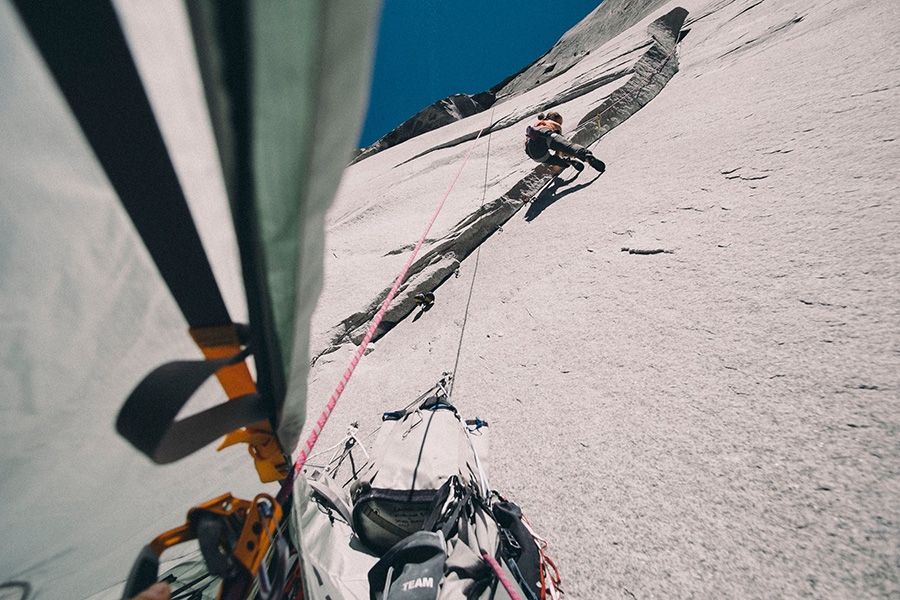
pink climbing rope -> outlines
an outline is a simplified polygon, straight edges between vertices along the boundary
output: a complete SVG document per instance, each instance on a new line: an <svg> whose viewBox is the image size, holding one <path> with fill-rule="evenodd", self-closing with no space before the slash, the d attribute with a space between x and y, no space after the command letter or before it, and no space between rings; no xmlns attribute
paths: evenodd
<svg viewBox="0 0 900 600"><path fill-rule="evenodd" d="M468 151L460 167L445 193L426 228L413 250L405 265L395 281L386 298L370 324L367 332L351 360L349 365L328 401L325 408L310 433L294 465L291 481L302 469L325 424L328 420L354 371L379 325L387 309L405 278L407 273L457 181L485 127L480 130Z"/></svg>
<svg viewBox="0 0 900 600"><path fill-rule="evenodd" d="M515 588L506 576L499 563L493 557L486 553L485 552L482 556L489 564L512 600L522 600Z"/></svg>

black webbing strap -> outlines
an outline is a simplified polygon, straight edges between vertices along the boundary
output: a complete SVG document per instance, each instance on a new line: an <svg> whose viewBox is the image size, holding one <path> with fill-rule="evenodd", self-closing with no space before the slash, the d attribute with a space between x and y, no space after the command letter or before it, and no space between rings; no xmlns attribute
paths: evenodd
<svg viewBox="0 0 900 600"><path fill-rule="evenodd" d="M117 16L110 0L14 0L16 7L110 181L192 330L232 324ZM157 368L142 382L125 403L116 425L122 435L158 463L174 461L232 430L263 420L277 418L272 402L259 393L240 397L176 423L177 412L203 381L224 365L233 364L237 357L215 361L179 361Z"/></svg>
<svg viewBox="0 0 900 600"><path fill-rule="evenodd" d="M190 326L196 328L227 324L231 321L197 232L181 187L114 9L109 0L15 0L16 6L94 152Z"/></svg>
<svg viewBox="0 0 900 600"><path fill-rule="evenodd" d="M280 416L286 392L286 384L282 355L276 330L259 219L256 208L256 188L253 164L253 115L251 98L253 74L253 53L250 30L250 0L189 1L186 4L211 121L217 143L225 184L231 205L235 233L237 238L250 321L253 326L251 337L257 372L257 382L261 393L273 403L273 414Z"/></svg>
<svg viewBox="0 0 900 600"><path fill-rule="evenodd" d="M130 395L120 411L116 425L118 431L138 449L156 462L162 464L173 462L199 449L220 437L243 426L261 421L268 417L258 393L240 396L179 421L175 420L179 412L202 384L217 371L223 367L241 362L250 354L245 350L232 357L215 360L175 361L160 366L145 377Z"/></svg>

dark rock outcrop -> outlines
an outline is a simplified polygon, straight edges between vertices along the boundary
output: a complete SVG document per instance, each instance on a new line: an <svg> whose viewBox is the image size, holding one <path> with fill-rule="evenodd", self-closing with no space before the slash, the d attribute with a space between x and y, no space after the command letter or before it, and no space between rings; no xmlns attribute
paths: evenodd
<svg viewBox="0 0 900 600"><path fill-rule="evenodd" d="M360 161L376 153L401 143L409 139L481 112L491 106L495 99L493 92L489 91L475 95L457 94L438 101L421 111L384 136L368 147L359 151L350 164Z"/></svg>

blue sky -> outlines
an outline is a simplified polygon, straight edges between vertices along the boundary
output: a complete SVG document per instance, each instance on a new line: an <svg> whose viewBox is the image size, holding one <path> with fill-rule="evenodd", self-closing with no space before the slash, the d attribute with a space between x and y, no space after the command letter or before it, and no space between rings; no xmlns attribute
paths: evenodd
<svg viewBox="0 0 900 600"><path fill-rule="evenodd" d="M548 51L562 35L599 5L599 0L384 0L380 25L369 107L359 145L367 146L422 109L436 101L456 93L472 94L484 91L526 66Z"/></svg>

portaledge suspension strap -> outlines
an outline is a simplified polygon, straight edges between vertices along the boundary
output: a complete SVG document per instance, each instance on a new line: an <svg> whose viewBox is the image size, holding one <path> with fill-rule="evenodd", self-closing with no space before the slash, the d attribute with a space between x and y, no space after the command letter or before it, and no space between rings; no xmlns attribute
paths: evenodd
<svg viewBox="0 0 900 600"><path fill-rule="evenodd" d="M226 444L247 441L263 483L284 478L290 467L273 429L280 400L259 392L243 359L254 351L246 345L247 331L232 323L196 229L185 198L113 6L109 0L14 0L15 5L98 159L188 323L191 334L208 360L178 361L157 368L140 383L122 407L116 426L121 434L156 463L172 462L229 433ZM230 400L182 421L175 421L178 412L204 381L215 372Z"/></svg>

